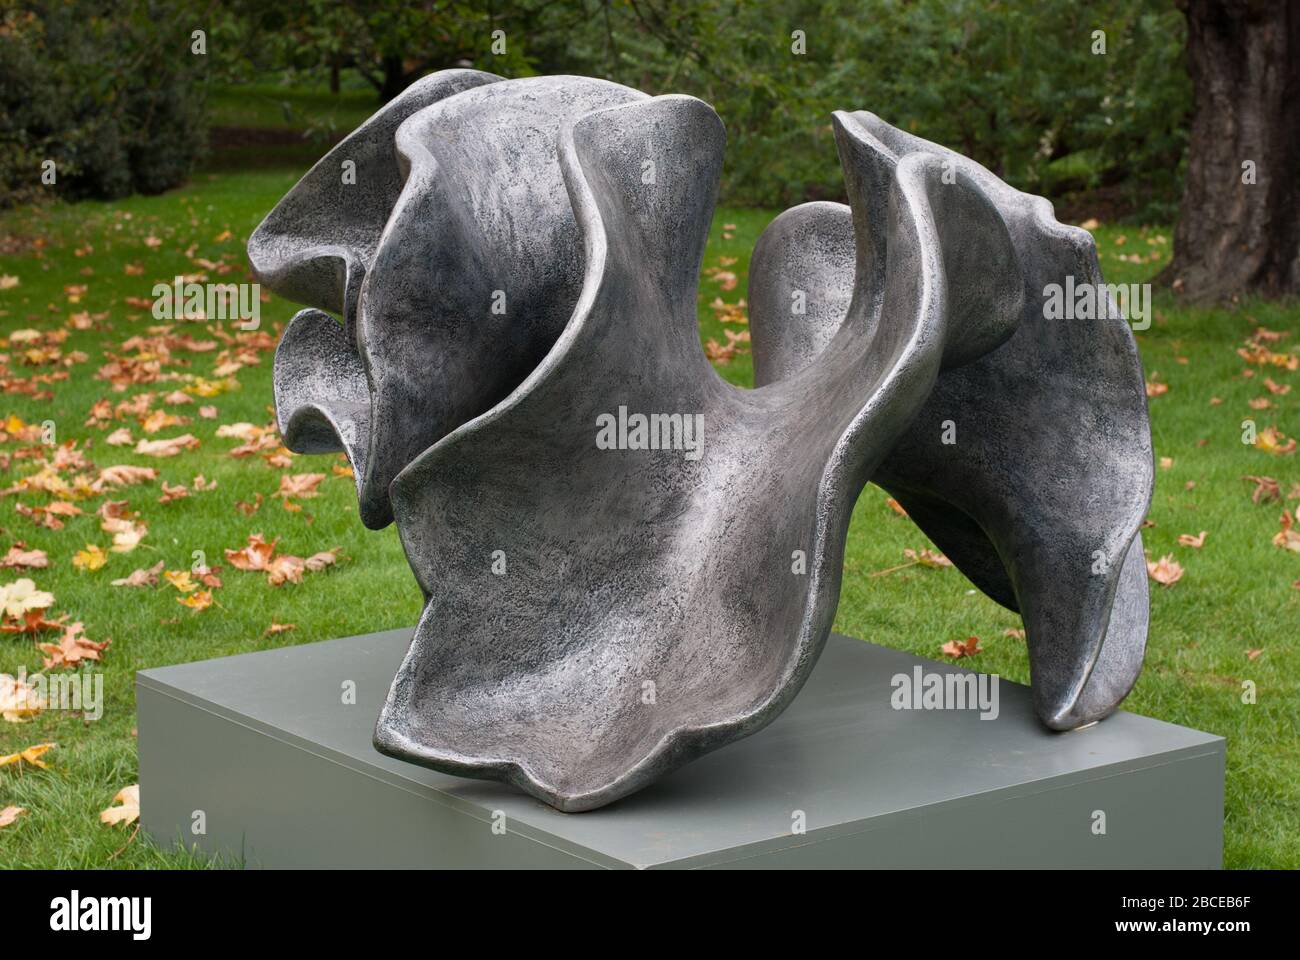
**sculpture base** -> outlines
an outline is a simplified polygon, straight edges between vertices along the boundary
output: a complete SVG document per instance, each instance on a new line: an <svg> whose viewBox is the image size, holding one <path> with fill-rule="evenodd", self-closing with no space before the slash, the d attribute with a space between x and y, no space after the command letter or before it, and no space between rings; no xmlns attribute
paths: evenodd
<svg viewBox="0 0 1300 960"><path fill-rule="evenodd" d="M383 756L371 747L374 719L412 634L399 630L143 671L137 675L139 757L144 829L162 844L182 841L256 867L1215 867L1221 866L1225 741L1218 737L1123 712L1071 734L1051 734L1034 720L1028 688L1000 681L996 719L981 719L979 709L893 709L895 677L946 677L970 672L833 634L805 689L775 722L757 734L705 756L639 793L595 812L563 815L505 785L448 776ZM924 706L924 697L908 695L907 705Z"/></svg>

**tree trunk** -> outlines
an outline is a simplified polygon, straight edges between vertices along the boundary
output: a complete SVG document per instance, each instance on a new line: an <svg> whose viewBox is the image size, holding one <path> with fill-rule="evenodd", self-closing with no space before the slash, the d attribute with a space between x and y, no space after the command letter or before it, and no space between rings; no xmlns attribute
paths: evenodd
<svg viewBox="0 0 1300 960"><path fill-rule="evenodd" d="M1222 300L1248 293L1277 296L1300 291L1300 0L1177 0L1188 23L1187 56L1195 96L1187 167L1171 262L1158 279L1193 300Z"/></svg>
<svg viewBox="0 0 1300 960"><path fill-rule="evenodd" d="M407 75L405 71L402 57L394 55L385 55L382 60L383 72L383 84L380 91L381 100L386 103L398 96L408 85Z"/></svg>

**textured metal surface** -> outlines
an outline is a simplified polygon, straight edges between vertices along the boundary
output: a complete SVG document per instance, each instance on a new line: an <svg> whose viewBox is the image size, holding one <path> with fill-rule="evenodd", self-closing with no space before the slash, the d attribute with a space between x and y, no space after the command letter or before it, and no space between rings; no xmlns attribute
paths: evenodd
<svg viewBox="0 0 1300 960"><path fill-rule="evenodd" d="M755 365L764 384L751 392L726 384L706 361L697 339L696 288L726 141L717 114L693 97L644 95L603 81L566 77L503 81L464 70L427 78L421 104L401 118L379 113L296 186L249 242L257 274L280 293L345 313L345 324L306 310L288 328L275 359L276 410L288 445L303 452L344 448L356 468L363 520L374 527L394 518L427 605L375 728L380 750L442 771L509 781L564 811L591 809L628 794L698 755L762 728L792 700L818 657L836 612L846 525L860 488L873 476L890 486L977 584L1002 602L1017 599L1034 634L1034 687L1046 689L1045 721L1063 727L1115 708L1140 660L1146 605L1121 575L1057 588L1051 550L1127 549L1134 536L1114 499L1142 474L1119 432L1146 432L1119 400L1109 405L1075 377L1080 358L1050 345L1065 334L1034 324L1043 278L1080 250L1087 234L1036 234L1045 214L975 165L935 149L885 148L862 115L836 117L850 207L819 203L783 214L760 241L751 275ZM1030 337L1048 340L1035 357L993 369L1059 375L1062 408L1109 429L1098 439L1024 445L1021 456L995 464L985 448L935 454L922 427L953 405L986 405L988 444L1004 443L996 424L1030 410L1029 432L1062 430L1006 389L976 395L960 376ZM394 141L365 153L384 174L363 218L337 230L348 243L293 240L296 215L325 238L332 218L354 216L319 175L378 124ZM1071 514L1018 514L1026 479L1045 482L1048 508L1082 488L1055 480L1057 447L1107 454ZM677 419L663 449L598 443L602 422L639 416ZM1098 353L1116 353L1114 384L1141 377L1131 343L1093 326L1078 334ZM999 513L967 498L968 474L982 479L980 490L1012 483L1019 499ZM1088 652L1088 625L1112 630ZM308 296L303 285L329 280L335 286ZM799 290L809 309L788 307Z"/></svg>
<svg viewBox="0 0 1300 960"><path fill-rule="evenodd" d="M975 163L947 149L897 130L868 112L835 114L841 152L868 148L885 168L912 154L933 156L971 177L996 206L1009 231L1024 282L1024 301L1018 327L1006 343L990 352L978 348L949 360L930 397L872 479L889 490L950 559L989 596L1021 614L1025 623L1037 712L1047 726L1068 730L1112 713L1131 689L1141 668L1148 625L1147 577L1139 530L1151 497L1153 467L1143 374L1132 332L1111 301L1103 319L1048 319L1044 301L1049 284L1103 284L1093 240L1086 231L1057 223L1047 200L1015 190ZM751 266L750 297L756 384L770 383L795 373L830 344L848 307L845 279L863 271L877 278L888 249L884 198L876 190L869 209L824 203L797 206L774 221L758 242ZM975 224L951 218L940 225L950 232L948 271L978 284L1009 268ZM790 289L811 290L818 309L798 318L788 312ZM847 239L855 225L859 238L856 250Z"/></svg>

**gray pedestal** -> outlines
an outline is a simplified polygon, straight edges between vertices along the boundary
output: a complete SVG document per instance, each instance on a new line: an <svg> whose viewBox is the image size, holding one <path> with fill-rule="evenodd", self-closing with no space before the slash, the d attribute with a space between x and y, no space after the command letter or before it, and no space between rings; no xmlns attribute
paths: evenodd
<svg viewBox="0 0 1300 960"><path fill-rule="evenodd" d="M806 687L786 712L761 733L708 755L640 793L596 812L563 815L504 785L448 776L381 756L370 745L374 718L411 636L407 629L156 669L137 674L138 730L144 828L160 842L182 841L242 858L249 867L1211 867L1221 866L1224 739L1124 712L1080 732L1052 734L1034 722L1028 688L1001 681L998 718L984 721L975 710L894 710L890 678L921 669L944 674L967 671L834 635ZM207 833L195 837L196 811L201 811ZM342 702L355 683L355 704Z"/></svg>

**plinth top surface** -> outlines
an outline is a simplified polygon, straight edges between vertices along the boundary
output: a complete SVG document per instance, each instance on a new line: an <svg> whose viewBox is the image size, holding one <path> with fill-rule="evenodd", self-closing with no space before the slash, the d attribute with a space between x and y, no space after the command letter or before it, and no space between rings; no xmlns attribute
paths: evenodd
<svg viewBox="0 0 1300 960"><path fill-rule="evenodd" d="M510 829L603 865L650 866L714 862L721 850L730 861L803 840L793 831L853 833L887 826L890 819L936 804L958 804L1001 791L1016 796L1223 749L1221 738L1123 711L1078 732L1052 733L1034 719L1029 688L999 679L996 719L981 719L980 709L894 709L896 676L970 674L955 665L935 662L834 634L804 689L785 712L761 732L702 757L646 789L604 808L581 814L562 814L506 785L450 776L381 755L371 745L374 721L413 631L404 629L141 671L137 682L354 769L458 807L483 820L504 812ZM345 704L342 689L349 680L355 684L355 704Z"/></svg>

